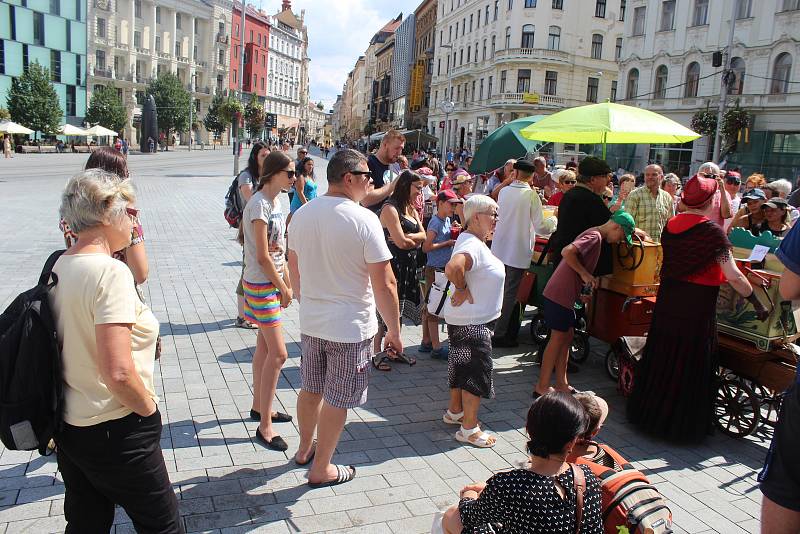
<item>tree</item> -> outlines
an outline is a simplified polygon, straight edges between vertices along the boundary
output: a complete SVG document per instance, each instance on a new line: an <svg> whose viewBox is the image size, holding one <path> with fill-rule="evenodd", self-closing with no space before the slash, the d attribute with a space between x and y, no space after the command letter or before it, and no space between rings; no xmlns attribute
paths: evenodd
<svg viewBox="0 0 800 534"><path fill-rule="evenodd" d="M264 120L265 118L263 106L259 104L255 95L251 95L251 98L244 110L244 117L246 126L251 138L256 137L260 137L262 131L264 127Z"/></svg>
<svg viewBox="0 0 800 534"><path fill-rule="evenodd" d="M321 101L316 104L317 109L322 110L324 110L324 105Z"/></svg>
<svg viewBox="0 0 800 534"><path fill-rule="evenodd" d="M20 77L12 78L11 88L7 97L8 110L13 120L38 132L49 134L56 134L63 118L63 113L58 96L51 82L50 70L42 66L35 60Z"/></svg>
<svg viewBox="0 0 800 534"><path fill-rule="evenodd" d="M0 106L0 120L10 120L11 118L10 112L5 108L1 108Z"/></svg>
<svg viewBox="0 0 800 534"><path fill-rule="evenodd" d="M128 114L115 88L102 86L93 92L86 114L86 121L92 124L98 124L118 132L122 131L125 127L128 121Z"/></svg>
<svg viewBox="0 0 800 534"><path fill-rule="evenodd" d="M172 131L186 131L189 126L189 119L190 93L186 90L178 77L171 73L163 73L150 82L147 92L154 97L157 110L158 127L165 133L167 146L169 146Z"/></svg>
<svg viewBox="0 0 800 534"><path fill-rule="evenodd" d="M219 92L215 94L203 120L203 123L206 129L214 134L215 138L219 138L224 131L228 122L222 114L222 108L226 98Z"/></svg>

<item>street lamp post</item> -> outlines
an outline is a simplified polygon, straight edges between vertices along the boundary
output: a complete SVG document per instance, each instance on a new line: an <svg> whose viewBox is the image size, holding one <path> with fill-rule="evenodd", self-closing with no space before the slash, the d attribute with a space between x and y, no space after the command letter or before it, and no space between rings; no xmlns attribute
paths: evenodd
<svg viewBox="0 0 800 534"><path fill-rule="evenodd" d="M734 35L738 2L732 2L732 6L727 48L725 56L724 67L721 77L721 82L720 97L715 135L714 140L712 161L719 163L721 148L721 135L722 123L725 111L727 96L728 98L728 80L727 76L731 64Z"/></svg>
<svg viewBox="0 0 800 534"><path fill-rule="evenodd" d="M241 18L239 30L240 46L241 48L239 56L239 74L238 78L239 84L239 100L242 101L244 75L245 55L244 36L245 38L245 18L246 4L247 0L241 0ZM236 133L234 140L234 171L234 176L238 176L239 172L239 159L240 143L238 129L238 125L233 129Z"/></svg>
<svg viewBox="0 0 800 534"><path fill-rule="evenodd" d="M448 87L447 98L440 103L440 109L445 115L445 128L443 128L443 136L441 157L445 164L447 163L446 159L447 145L449 141L450 129L449 114L453 112L455 105L452 99L452 83L451 70L452 66L449 62L449 51L448 54L448 65L447 69ZM453 46L449 44L439 44L440 49L445 49L452 50Z"/></svg>

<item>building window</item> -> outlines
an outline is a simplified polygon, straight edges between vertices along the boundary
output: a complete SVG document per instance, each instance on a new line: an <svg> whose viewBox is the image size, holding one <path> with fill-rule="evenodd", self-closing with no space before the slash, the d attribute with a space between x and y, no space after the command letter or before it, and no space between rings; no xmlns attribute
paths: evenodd
<svg viewBox="0 0 800 534"><path fill-rule="evenodd" d="M471 99L474 103L475 100L476 94L476 80L473 80L472 82L471 93Z"/></svg>
<svg viewBox="0 0 800 534"><path fill-rule="evenodd" d="M459 66L463 65L464 55L464 50L463 48L458 52L460 52L459 57Z"/></svg>
<svg viewBox="0 0 800 534"><path fill-rule="evenodd" d="M162 45L161 36L156 36L155 39L155 44L156 52L159 53L163 52Z"/></svg>
<svg viewBox="0 0 800 534"><path fill-rule="evenodd" d="M695 0L692 22L693 26L697 26L706 25L707 23L709 7L709 0Z"/></svg>
<svg viewBox="0 0 800 534"><path fill-rule="evenodd" d="M557 91L557 71L546 71L545 76L544 95L556 95Z"/></svg>
<svg viewBox="0 0 800 534"><path fill-rule="evenodd" d="M521 48L534 48L534 33L535 29L533 25L523 25L522 29ZM510 27L508 30L510 31Z"/></svg>
<svg viewBox="0 0 800 534"><path fill-rule="evenodd" d="M50 64L51 78L53 82L61 82L61 52L57 50L50 50Z"/></svg>
<svg viewBox="0 0 800 534"><path fill-rule="evenodd" d="M73 85L66 85L66 116L76 116L76 87Z"/></svg>
<svg viewBox="0 0 800 534"><path fill-rule="evenodd" d="M770 93L775 94L788 93L789 89L789 85L792 63L792 57L787 53L781 53L775 60L772 76L772 81Z"/></svg>
<svg viewBox="0 0 800 534"><path fill-rule="evenodd" d="M471 14L469 20L469 31L472 32L473 30L473 21L474 15Z"/></svg>
<svg viewBox="0 0 800 534"><path fill-rule="evenodd" d="M27 71L29 66L29 54L28 47L27 43L22 45L23 53L23 71Z"/></svg>
<svg viewBox="0 0 800 534"><path fill-rule="evenodd" d="M626 100L632 100L636 98L638 93L638 89L639 73L638 69L635 68L628 72L626 95Z"/></svg>
<svg viewBox="0 0 800 534"><path fill-rule="evenodd" d="M5 74L5 55L4 40L0 39L0 74Z"/></svg>
<svg viewBox="0 0 800 534"><path fill-rule="evenodd" d="M563 10L563 0L552 0L552 9L557 10Z"/></svg>
<svg viewBox="0 0 800 534"><path fill-rule="evenodd" d="M531 69L519 69L517 79L517 93L530 93L530 85Z"/></svg>
<svg viewBox="0 0 800 534"><path fill-rule="evenodd" d="M482 59L485 60L486 60L487 48L487 43L486 39L483 40L482 55Z"/></svg>
<svg viewBox="0 0 800 534"><path fill-rule="evenodd" d="M141 32L135 30L134 35L134 47L137 48L141 48Z"/></svg>
<svg viewBox="0 0 800 534"><path fill-rule="evenodd" d="M736 13L736 19L743 19L750 18L752 5L752 0L733 0L737 2Z"/></svg>
<svg viewBox="0 0 800 534"><path fill-rule="evenodd" d="M675 0L666 0L662 2L661 19L659 31L670 31L674 29Z"/></svg>
<svg viewBox="0 0 800 534"><path fill-rule="evenodd" d="M592 59L601 59L602 55L603 41L603 36L599 34L592 34L592 40L591 55Z"/></svg>
<svg viewBox="0 0 800 534"><path fill-rule="evenodd" d="M611 82L610 102L614 102L616 101L617 93L617 81L615 80Z"/></svg>
<svg viewBox="0 0 800 534"><path fill-rule="evenodd" d="M698 94L700 74L700 65L696 62L691 62L687 69L684 97L696 97Z"/></svg>
<svg viewBox="0 0 800 534"><path fill-rule="evenodd" d="M505 93L506 86L507 72L508 71L503 70L500 74L500 84L499 91L501 94Z"/></svg>
<svg viewBox="0 0 800 534"><path fill-rule="evenodd" d="M666 93L668 73L667 67L664 65L662 65L657 68L655 75L654 96L655 99L662 99L666 98Z"/></svg>
<svg viewBox="0 0 800 534"><path fill-rule="evenodd" d="M481 78L479 86L479 100L481 100L481 102L484 98L484 80L485 79Z"/></svg>
<svg viewBox="0 0 800 534"><path fill-rule="evenodd" d="M505 49L509 49L510 48L511 40L511 28L507 26L505 36Z"/></svg>
<svg viewBox="0 0 800 534"><path fill-rule="evenodd" d="M496 37L494 34L491 39L491 58L494 58L496 49Z"/></svg>
<svg viewBox="0 0 800 534"><path fill-rule="evenodd" d="M156 6L156 23L159 24L162 22L161 19L161 8L160 6Z"/></svg>
<svg viewBox="0 0 800 534"><path fill-rule="evenodd" d="M50 0L49 5L50 3L50 7L49 12L54 15L60 15L60 0Z"/></svg>
<svg viewBox="0 0 800 534"><path fill-rule="evenodd" d="M782 9L781 11L791 11L800 10L800 0L783 0Z"/></svg>
<svg viewBox="0 0 800 534"><path fill-rule="evenodd" d="M586 102L597 103L598 99L599 78L590 77L588 78Z"/></svg>
<svg viewBox="0 0 800 534"><path fill-rule="evenodd" d="M620 8L619 21L624 21L625 19L626 4L626 0L620 0Z"/></svg>
<svg viewBox="0 0 800 534"><path fill-rule="evenodd" d="M617 39L616 37L615 52L615 61L619 61L622 55L623 42L623 38L622 37L618 37Z"/></svg>
<svg viewBox="0 0 800 534"><path fill-rule="evenodd" d="M175 45L175 56L178 57L182 57L182 47L180 42L176 42Z"/></svg>
<svg viewBox="0 0 800 534"><path fill-rule="evenodd" d="M107 33L106 20L102 18L96 18L96 35L101 38L107 38Z"/></svg>
<svg viewBox="0 0 800 534"><path fill-rule="evenodd" d="M548 43L548 49L553 50L559 50L560 46L560 36L561 32L560 27L556 26L549 26Z"/></svg>
<svg viewBox="0 0 800 534"><path fill-rule="evenodd" d="M33 38L34 44L40 45L44 45L44 32L44 14L37 12L33 12Z"/></svg>
<svg viewBox="0 0 800 534"><path fill-rule="evenodd" d="M489 76L488 80L487 89L487 98L491 98L492 94L493 82L493 76Z"/></svg>
<svg viewBox="0 0 800 534"><path fill-rule="evenodd" d="M467 49L467 59L466 57L467 63L470 63L471 59L471 46L468 46Z"/></svg>
<svg viewBox="0 0 800 534"><path fill-rule="evenodd" d="M101 50L96 50L95 55L95 69L100 70L106 70L106 59L105 52Z"/></svg>
<svg viewBox="0 0 800 534"><path fill-rule="evenodd" d="M535 0L525 0L524 8L535 8L536 6L537 1Z"/></svg>
<svg viewBox="0 0 800 534"><path fill-rule="evenodd" d="M639 36L644 35L645 29L645 25L646 7L642 6L643 7L637 7L634 9L633 32L632 36Z"/></svg>
<svg viewBox="0 0 800 534"><path fill-rule="evenodd" d="M497 21L498 20L499 8L499 0L495 0L494 4L493 17L493 21Z"/></svg>
<svg viewBox="0 0 800 534"><path fill-rule="evenodd" d="M134 0L134 5L135 17L138 18L142 18L142 5L141 0Z"/></svg>
<svg viewBox="0 0 800 534"><path fill-rule="evenodd" d="M485 13L484 24L487 25L488 25L489 21L489 8L488 4L485 8Z"/></svg>
<svg viewBox="0 0 800 534"><path fill-rule="evenodd" d="M730 94L737 95L741 95L743 92L743 87L746 67L745 69L745 61L740 57L732 58L730 67L734 77L729 88Z"/></svg>
<svg viewBox="0 0 800 534"><path fill-rule="evenodd" d="M607 0L596 0L595 17L605 18L606 14L606 10Z"/></svg>
<svg viewBox="0 0 800 534"><path fill-rule="evenodd" d="M180 13L176 13L175 16L176 25L176 29L182 29L182 18Z"/></svg>

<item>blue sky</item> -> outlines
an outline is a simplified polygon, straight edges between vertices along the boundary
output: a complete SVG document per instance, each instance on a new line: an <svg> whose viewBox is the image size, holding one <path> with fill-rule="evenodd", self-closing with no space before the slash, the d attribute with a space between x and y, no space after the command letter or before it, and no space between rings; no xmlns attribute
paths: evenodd
<svg viewBox="0 0 800 534"><path fill-rule="evenodd" d="M311 99L315 102L322 100L328 110L332 106L357 58L363 53L375 32L387 22L402 12L404 18L418 6L421 0L292 0L292 10L299 16L301 10L305 8L305 20L309 33L309 56L311 60ZM264 0L261 4L265 12L276 13L281 7L281 0ZM259 8L259 1L247 0L252 4Z"/></svg>

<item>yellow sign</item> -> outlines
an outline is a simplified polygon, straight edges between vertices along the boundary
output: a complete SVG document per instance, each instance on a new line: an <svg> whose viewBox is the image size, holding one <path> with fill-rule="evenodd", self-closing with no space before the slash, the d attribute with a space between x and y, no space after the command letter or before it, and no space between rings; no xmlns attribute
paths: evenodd
<svg viewBox="0 0 800 534"><path fill-rule="evenodd" d="M536 93L523 93L523 103L530 104L539 104L540 100L540 95Z"/></svg>
<svg viewBox="0 0 800 534"><path fill-rule="evenodd" d="M425 74L425 65L424 61L419 60L412 69L410 82L410 95L409 104L412 108L417 107L422 105L423 95L423 89Z"/></svg>

